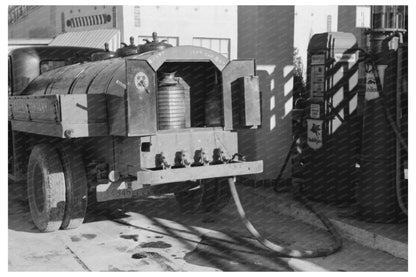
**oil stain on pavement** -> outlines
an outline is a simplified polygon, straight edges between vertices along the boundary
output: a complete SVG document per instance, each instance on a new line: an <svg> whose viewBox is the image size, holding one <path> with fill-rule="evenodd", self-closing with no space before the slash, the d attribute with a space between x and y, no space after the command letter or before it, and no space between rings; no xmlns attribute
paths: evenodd
<svg viewBox="0 0 416 277"><path fill-rule="evenodd" d="M148 261L151 261L155 263L159 266L162 271L175 271L173 267L170 265L171 261L157 252L137 252L139 253L135 253L130 257L133 259L137 259L139 260L144 259L148 259ZM146 261L141 261L146 263L148 264Z"/></svg>
<svg viewBox="0 0 416 277"><path fill-rule="evenodd" d="M172 245L168 243L161 241L157 241L153 242L149 242L140 244L141 247L146 248L168 248L172 247Z"/></svg>
<svg viewBox="0 0 416 277"><path fill-rule="evenodd" d="M121 237L120 238L126 239L130 239L134 241L138 241L139 236L140 235L136 234L131 235L123 234L119 236Z"/></svg>
<svg viewBox="0 0 416 277"><path fill-rule="evenodd" d="M92 240L93 239L98 235L94 234L81 234L81 237L75 235L70 237L71 241L74 242L78 242L82 240L82 238L84 238L88 240Z"/></svg>

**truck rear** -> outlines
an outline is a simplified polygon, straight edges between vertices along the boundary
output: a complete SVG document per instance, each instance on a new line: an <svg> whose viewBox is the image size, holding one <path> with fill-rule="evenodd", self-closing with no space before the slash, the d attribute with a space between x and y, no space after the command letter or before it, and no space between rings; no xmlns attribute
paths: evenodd
<svg viewBox="0 0 416 277"><path fill-rule="evenodd" d="M262 161L246 161L238 151L237 130L243 128L257 128L260 124L260 95L254 60L229 60L217 53L208 49L192 46L160 47L155 48L140 53L140 47L130 47L127 55L95 55L109 58L87 60L69 64L44 72L35 77L27 77L27 86L20 90L13 90L9 98L9 125L12 143L13 179L27 179L28 196L32 217L37 227L42 231L76 228L83 222L88 201L102 202L119 199L130 199L165 193L174 193L180 207L187 211L207 211L218 210L225 206L231 195L225 178L260 173L263 169ZM59 50L50 48L51 54Z"/></svg>

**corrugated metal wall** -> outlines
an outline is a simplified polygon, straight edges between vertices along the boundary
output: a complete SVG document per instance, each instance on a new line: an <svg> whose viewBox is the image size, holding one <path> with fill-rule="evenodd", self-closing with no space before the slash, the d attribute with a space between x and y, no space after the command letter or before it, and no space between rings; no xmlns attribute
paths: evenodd
<svg viewBox="0 0 416 277"><path fill-rule="evenodd" d="M85 47L104 48L104 43L109 43L109 47L111 51L115 51L116 49L120 47L120 31L117 29L105 29L101 30L97 30L74 32L70 32L61 34L56 37L50 44L52 46L76 46Z"/></svg>

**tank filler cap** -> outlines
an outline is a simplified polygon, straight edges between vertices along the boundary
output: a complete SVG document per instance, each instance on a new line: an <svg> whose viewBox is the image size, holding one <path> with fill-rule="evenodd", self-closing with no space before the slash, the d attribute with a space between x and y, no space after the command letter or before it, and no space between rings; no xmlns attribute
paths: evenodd
<svg viewBox="0 0 416 277"><path fill-rule="evenodd" d="M117 56L120 57L124 57L126 56L138 54L138 48L134 43L134 37L130 37L130 45L127 45L127 44L123 42L121 43L122 47L117 49L116 52Z"/></svg>
<svg viewBox="0 0 416 277"><path fill-rule="evenodd" d="M159 41L159 39L157 33L158 32L153 32L152 35L153 41L149 41L148 39L142 39L147 43L138 46L139 50L139 53L142 53L152 51L159 51L163 50L167 48L174 47L170 44L166 43L168 41L166 40Z"/></svg>
<svg viewBox="0 0 416 277"><path fill-rule="evenodd" d="M113 58L116 56L116 53L109 50L109 44L106 42L104 45L104 51L97 52L92 54L91 57L91 61L97 61L104 60L108 59Z"/></svg>

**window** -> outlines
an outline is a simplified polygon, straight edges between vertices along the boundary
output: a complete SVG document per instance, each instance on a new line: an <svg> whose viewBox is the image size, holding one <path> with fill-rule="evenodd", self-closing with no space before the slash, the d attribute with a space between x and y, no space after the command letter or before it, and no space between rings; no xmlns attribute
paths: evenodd
<svg viewBox="0 0 416 277"><path fill-rule="evenodd" d="M134 26L136 27L140 27L140 6L134 6Z"/></svg>
<svg viewBox="0 0 416 277"><path fill-rule="evenodd" d="M178 46L179 44L179 37L165 36L160 36L158 35L159 42L160 41L165 40L170 44L173 46ZM143 41L143 39L148 39L146 40L152 41L153 40L152 36L140 36L138 37L139 39L138 44L141 44Z"/></svg>
<svg viewBox="0 0 416 277"><path fill-rule="evenodd" d="M332 30L332 17L331 15L327 15L327 32L331 32Z"/></svg>
<svg viewBox="0 0 416 277"><path fill-rule="evenodd" d="M45 60L40 62L40 74L66 65L66 62L63 60Z"/></svg>
<svg viewBox="0 0 416 277"><path fill-rule="evenodd" d="M198 37L194 37L193 40L193 45L196 46L200 46L206 48L208 48L221 54L229 59L230 59L230 39L226 38L212 38Z"/></svg>

